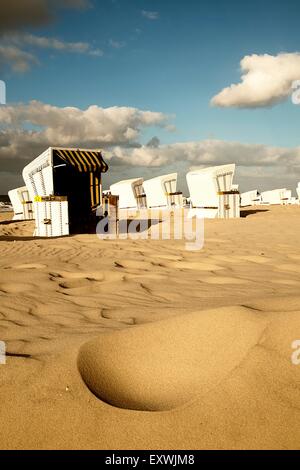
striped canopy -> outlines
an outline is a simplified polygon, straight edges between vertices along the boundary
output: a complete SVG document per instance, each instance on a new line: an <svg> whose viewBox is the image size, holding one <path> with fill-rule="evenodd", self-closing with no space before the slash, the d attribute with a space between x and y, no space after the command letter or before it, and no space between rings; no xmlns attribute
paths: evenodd
<svg viewBox="0 0 300 470"><path fill-rule="evenodd" d="M67 163L71 165L80 172L88 173L104 173L108 171L108 166L104 160L100 151L83 150L77 149L78 150L62 149L53 149L53 155L56 156Z"/></svg>

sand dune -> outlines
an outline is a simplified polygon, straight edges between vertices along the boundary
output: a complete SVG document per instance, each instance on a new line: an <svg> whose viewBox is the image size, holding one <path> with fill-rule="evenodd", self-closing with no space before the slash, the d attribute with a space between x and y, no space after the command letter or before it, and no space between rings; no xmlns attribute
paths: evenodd
<svg viewBox="0 0 300 470"><path fill-rule="evenodd" d="M272 207L265 211L249 211L247 217L230 221L205 221L205 247L199 252L186 251L184 241L126 240L99 240L95 235L82 235L59 239L33 239L33 222L10 222L5 213L0 216L0 340L7 342L7 365L0 365L0 448L15 448L102 448L106 449L149 448L211 449L216 448L300 448L300 367L292 363L292 342L300 338L299 251L300 207Z"/></svg>
<svg viewBox="0 0 300 470"><path fill-rule="evenodd" d="M82 346L78 360L79 369L84 381L95 395L113 405L128 409L149 410L168 410L184 404L196 396L206 394L225 378L244 358L252 347L257 344L266 326L266 321L244 307L224 307L226 308L184 315L127 330L104 335Z"/></svg>

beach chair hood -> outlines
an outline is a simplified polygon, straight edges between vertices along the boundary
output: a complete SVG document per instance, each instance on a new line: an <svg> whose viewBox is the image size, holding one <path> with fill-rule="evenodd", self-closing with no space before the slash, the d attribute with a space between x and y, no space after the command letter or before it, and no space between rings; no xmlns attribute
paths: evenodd
<svg viewBox="0 0 300 470"><path fill-rule="evenodd" d="M54 161L58 159L61 160L70 165L80 172L87 172L91 173L98 172L104 173L108 171L108 166L104 160L100 151L90 151L70 149L53 149L53 157Z"/></svg>

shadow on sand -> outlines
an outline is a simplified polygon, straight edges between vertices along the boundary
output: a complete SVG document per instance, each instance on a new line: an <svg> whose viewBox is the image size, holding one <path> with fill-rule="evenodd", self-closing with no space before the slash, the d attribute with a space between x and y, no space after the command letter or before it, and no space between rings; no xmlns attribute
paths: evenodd
<svg viewBox="0 0 300 470"><path fill-rule="evenodd" d="M68 238L72 237L73 235L66 236L52 237L47 237L27 236L23 236L5 235L1 235L0 237L0 241L14 242L17 241L30 241L45 240L49 239L53 240L57 239Z"/></svg>
<svg viewBox="0 0 300 470"><path fill-rule="evenodd" d="M161 220L157 219L123 219L119 221L119 227L118 234L129 234L142 233L148 231L152 225L156 225L162 222ZM52 240L66 238L71 238L77 235L93 235L97 236L97 233L101 234L102 233L107 234L108 230L107 223L104 227L104 232L96 230L96 227L88 231L63 236L51 237L26 236L10 235L0 235L0 241L9 241L7 242L23 241ZM27 221L1 221L0 225L5 225L23 223ZM111 233L116 233L113 228Z"/></svg>
<svg viewBox="0 0 300 470"><path fill-rule="evenodd" d="M32 222L32 220L5 220L0 222L0 225L8 225L17 224L21 224L25 222Z"/></svg>
<svg viewBox="0 0 300 470"><path fill-rule="evenodd" d="M253 215L257 213L261 213L268 212L270 211L267 209L254 209L250 210L241 210L240 215L241 218L245 218L249 216Z"/></svg>

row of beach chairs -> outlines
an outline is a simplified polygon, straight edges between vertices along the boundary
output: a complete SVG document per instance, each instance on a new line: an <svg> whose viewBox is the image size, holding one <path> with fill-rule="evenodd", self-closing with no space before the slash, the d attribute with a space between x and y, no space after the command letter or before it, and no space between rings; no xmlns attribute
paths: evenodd
<svg viewBox="0 0 300 470"><path fill-rule="evenodd" d="M189 209L189 217L200 215L206 218L240 218L240 209L249 206L281 204L282 205L299 204L300 194L300 182L297 189L298 198L292 196L292 192L285 188L260 193L256 190L250 191L240 194L238 185L233 183L236 166L232 164L196 169L187 173L186 179L190 197L185 197L177 188L177 172L145 180L141 177L119 181L111 185L108 190L102 191L102 182L101 173L105 173L108 168L102 157L100 151L77 149L50 148L23 169L23 175L25 186L11 190L8 194L14 211L14 220L36 220L36 235L51 236L69 233L70 216L74 234L91 205L93 210L109 201L117 201L118 211L137 211L143 209L171 210L184 207ZM53 231L53 222L55 216L58 221L59 228Z"/></svg>

